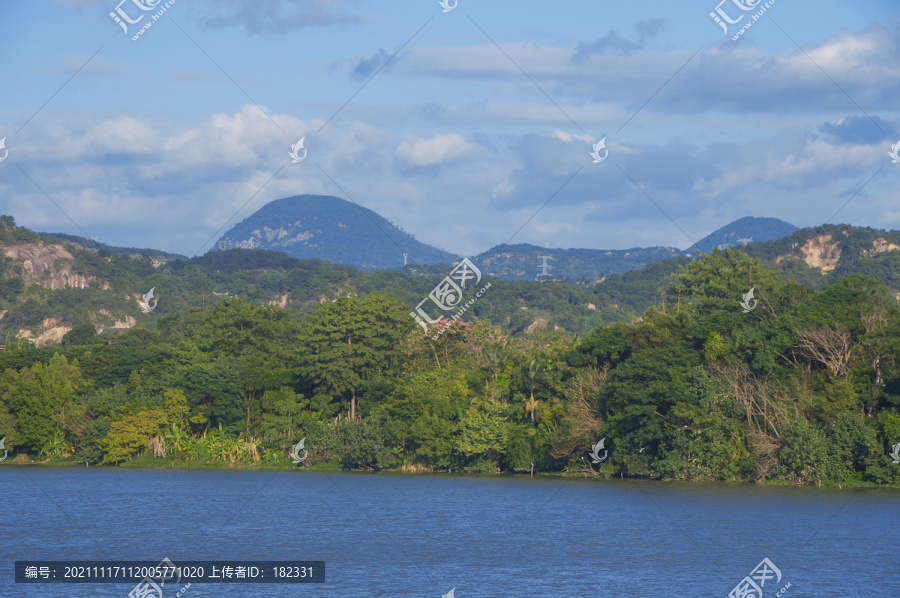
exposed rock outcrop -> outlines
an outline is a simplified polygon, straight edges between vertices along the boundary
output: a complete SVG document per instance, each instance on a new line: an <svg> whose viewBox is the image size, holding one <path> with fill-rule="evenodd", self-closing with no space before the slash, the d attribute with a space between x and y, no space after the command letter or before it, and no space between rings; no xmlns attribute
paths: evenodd
<svg viewBox="0 0 900 598"><path fill-rule="evenodd" d="M799 255L790 255L779 256L775 259L777 264L786 259L801 259L806 262L808 266L812 267L819 268L824 272L834 270L841 256L841 250L838 242L832 240L832 235L818 235L807 240L805 244L798 248L797 242L792 245L791 249L798 249Z"/></svg>
<svg viewBox="0 0 900 598"><path fill-rule="evenodd" d="M3 253L8 257L20 263L22 270L22 276L25 286L39 285L52 290L60 289L69 286L77 288L86 288L94 278L75 273L72 268L74 257L62 245L54 244L48 245L41 242L32 244L11 246L3 248Z"/></svg>
<svg viewBox="0 0 900 598"><path fill-rule="evenodd" d="M58 318L46 318L43 322L43 329L41 333L37 335L26 329L21 329L18 331L17 338L25 339L31 342L36 346L44 345L48 342L58 343L72 328L71 326L58 325L62 321Z"/></svg>
<svg viewBox="0 0 900 598"><path fill-rule="evenodd" d="M549 322L548 318L541 317L537 317L532 324L525 328L525 333L531 333L535 330L546 327Z"/></svg>
<svg viewBox="0 0 900 598"><path fill-rule="evenodd" d="M873 246L871 250L865 252L867 256L891 251L900 250L900 246L893 243L889 243L885 238L878 238L873 241Z"/></svg>
<svg viewBox="0 0 900 598"><path fill-rule="evenodd" d="M279 298L280 299L269 301L267 305L272 305L277 306L282 308L286 308L289 302L289 294L286 293Z"/></svg>
<svg viewBox="0 0 900 598"><path fill-rule="evenodd" d="M136 319L132 316L125 315L124 320L118 320L111 312L106 309L100 309L99 311L91 314L91 321L95 326L99 335L107 330L125 330L133 328L136 324Z"/></svg>

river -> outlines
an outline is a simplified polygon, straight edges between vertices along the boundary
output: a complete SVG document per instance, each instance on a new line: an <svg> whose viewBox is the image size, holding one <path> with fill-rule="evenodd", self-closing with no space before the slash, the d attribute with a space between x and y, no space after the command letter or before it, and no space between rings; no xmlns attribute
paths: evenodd
<svg viewBox="0 0 900 598"><path fill-rule="evenodd" d="M743 484L530 478L526 476L401 475L346 473L29 468L4 466L0 471L0 598L127 597L134 584L14 584L13 561L38 560L213 560L310 560L327 562L325 584L253 585L193 584L183 592L184 598L223 597L257 598L410 596L440 598L454 588L454 598L525 597L725 597L766 558L774 566L755 575L764 580L763 597L894 597L900 596L900 490L762 486ZM182 588L164 588L168 598Z"/></svg>

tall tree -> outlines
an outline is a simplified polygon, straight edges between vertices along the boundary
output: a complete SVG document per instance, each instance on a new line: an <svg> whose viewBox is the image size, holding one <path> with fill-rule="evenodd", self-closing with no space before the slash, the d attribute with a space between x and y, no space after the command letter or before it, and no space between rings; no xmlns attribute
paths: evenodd
<svg viewBox="0 0 900 598"><path fill-rule="evenodd" d="M394 297L383 294L372 294L358 298L339 298L335 301L323 303L313 310L303 323L298 339L301 369L304 376L316 392L311 394L324 393L347 403L351 421L356 418L357 400L362 388L380 376L393 376L399 372L404 354L401 341L409 335L415 325L406 308Z"/></svg>
<svg viewBox="0 0 900 598"><path fill-rule="evenodd" d="M8 369L0 381L0 391L13 409L18 419L19 427L18 441L32 449L40 450L52 436L56 427L53 417L74 394L81 378L77 360L70 364L64 355L54 354L46 366L41 362L36 362L31 368L24 368L18 371Z"/></svg>

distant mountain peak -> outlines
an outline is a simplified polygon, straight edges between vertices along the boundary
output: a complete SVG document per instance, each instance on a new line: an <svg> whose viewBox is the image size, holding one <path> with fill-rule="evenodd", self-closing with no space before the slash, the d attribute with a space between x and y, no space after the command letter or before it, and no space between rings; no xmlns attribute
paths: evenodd
<svg viewBox="0 0 900 598"><path fill-rule="evenodd" d="M214 246L212 250L224 250L236 248L280 251L290 256L302 259L318 259L362 269L398 269L403 267L405 261L412 264L449 263L456 255L421 242L372 210L334 196L300 195L270 202L225 233Z"/></svg>
<svg viewBox="0 0 900 598"><path fill-rule="evenodd" d="M743 246L756 242L763 242L775 240L788 236L800 229L785 221L775 218L756 217L746 216L734 221L710 234L688 248L688 252L693 253L696 248L704 252L710 252L715 248L736 247Z"/></svg>

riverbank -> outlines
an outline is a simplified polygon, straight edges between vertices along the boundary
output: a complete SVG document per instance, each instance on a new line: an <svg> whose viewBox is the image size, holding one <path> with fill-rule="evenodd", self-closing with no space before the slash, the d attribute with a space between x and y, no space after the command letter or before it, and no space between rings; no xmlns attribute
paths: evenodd
<svg viewBox="0 0 900 598"><path fill-rule="evenodd" d="M158 470L165 469L184 471L298 471L332 473L374 473L414 475L447 475L447 471L416 468L375 470L353 469L343 468L339 462L323 463L310 466L298 466L292 463L236 463L183 461L150 457L132 460L118 465L88 465L75 462L73 458L53 459L42 461L31 460L24 462L19 454L14 462L0 463L0 471L5 466L24 466L38 468L72 468ZM536 472L532 475L527 471L505 471L489 473L484 471L462 471L456 470L448 475L471 477L498 476L532 477L565 479L638 480L677 483L704 483L715 482L725 484L751 484L763 486L813 486L827 488L900 488L900 484L878 484L871 482L852 480L841 482L824 482L817 484L796 484L783 480L768 480L757 484L750 480L735 479L727 480L688 480L660 479L644 477L625 477L601 472L592 475L582 472Z"/></svg>

